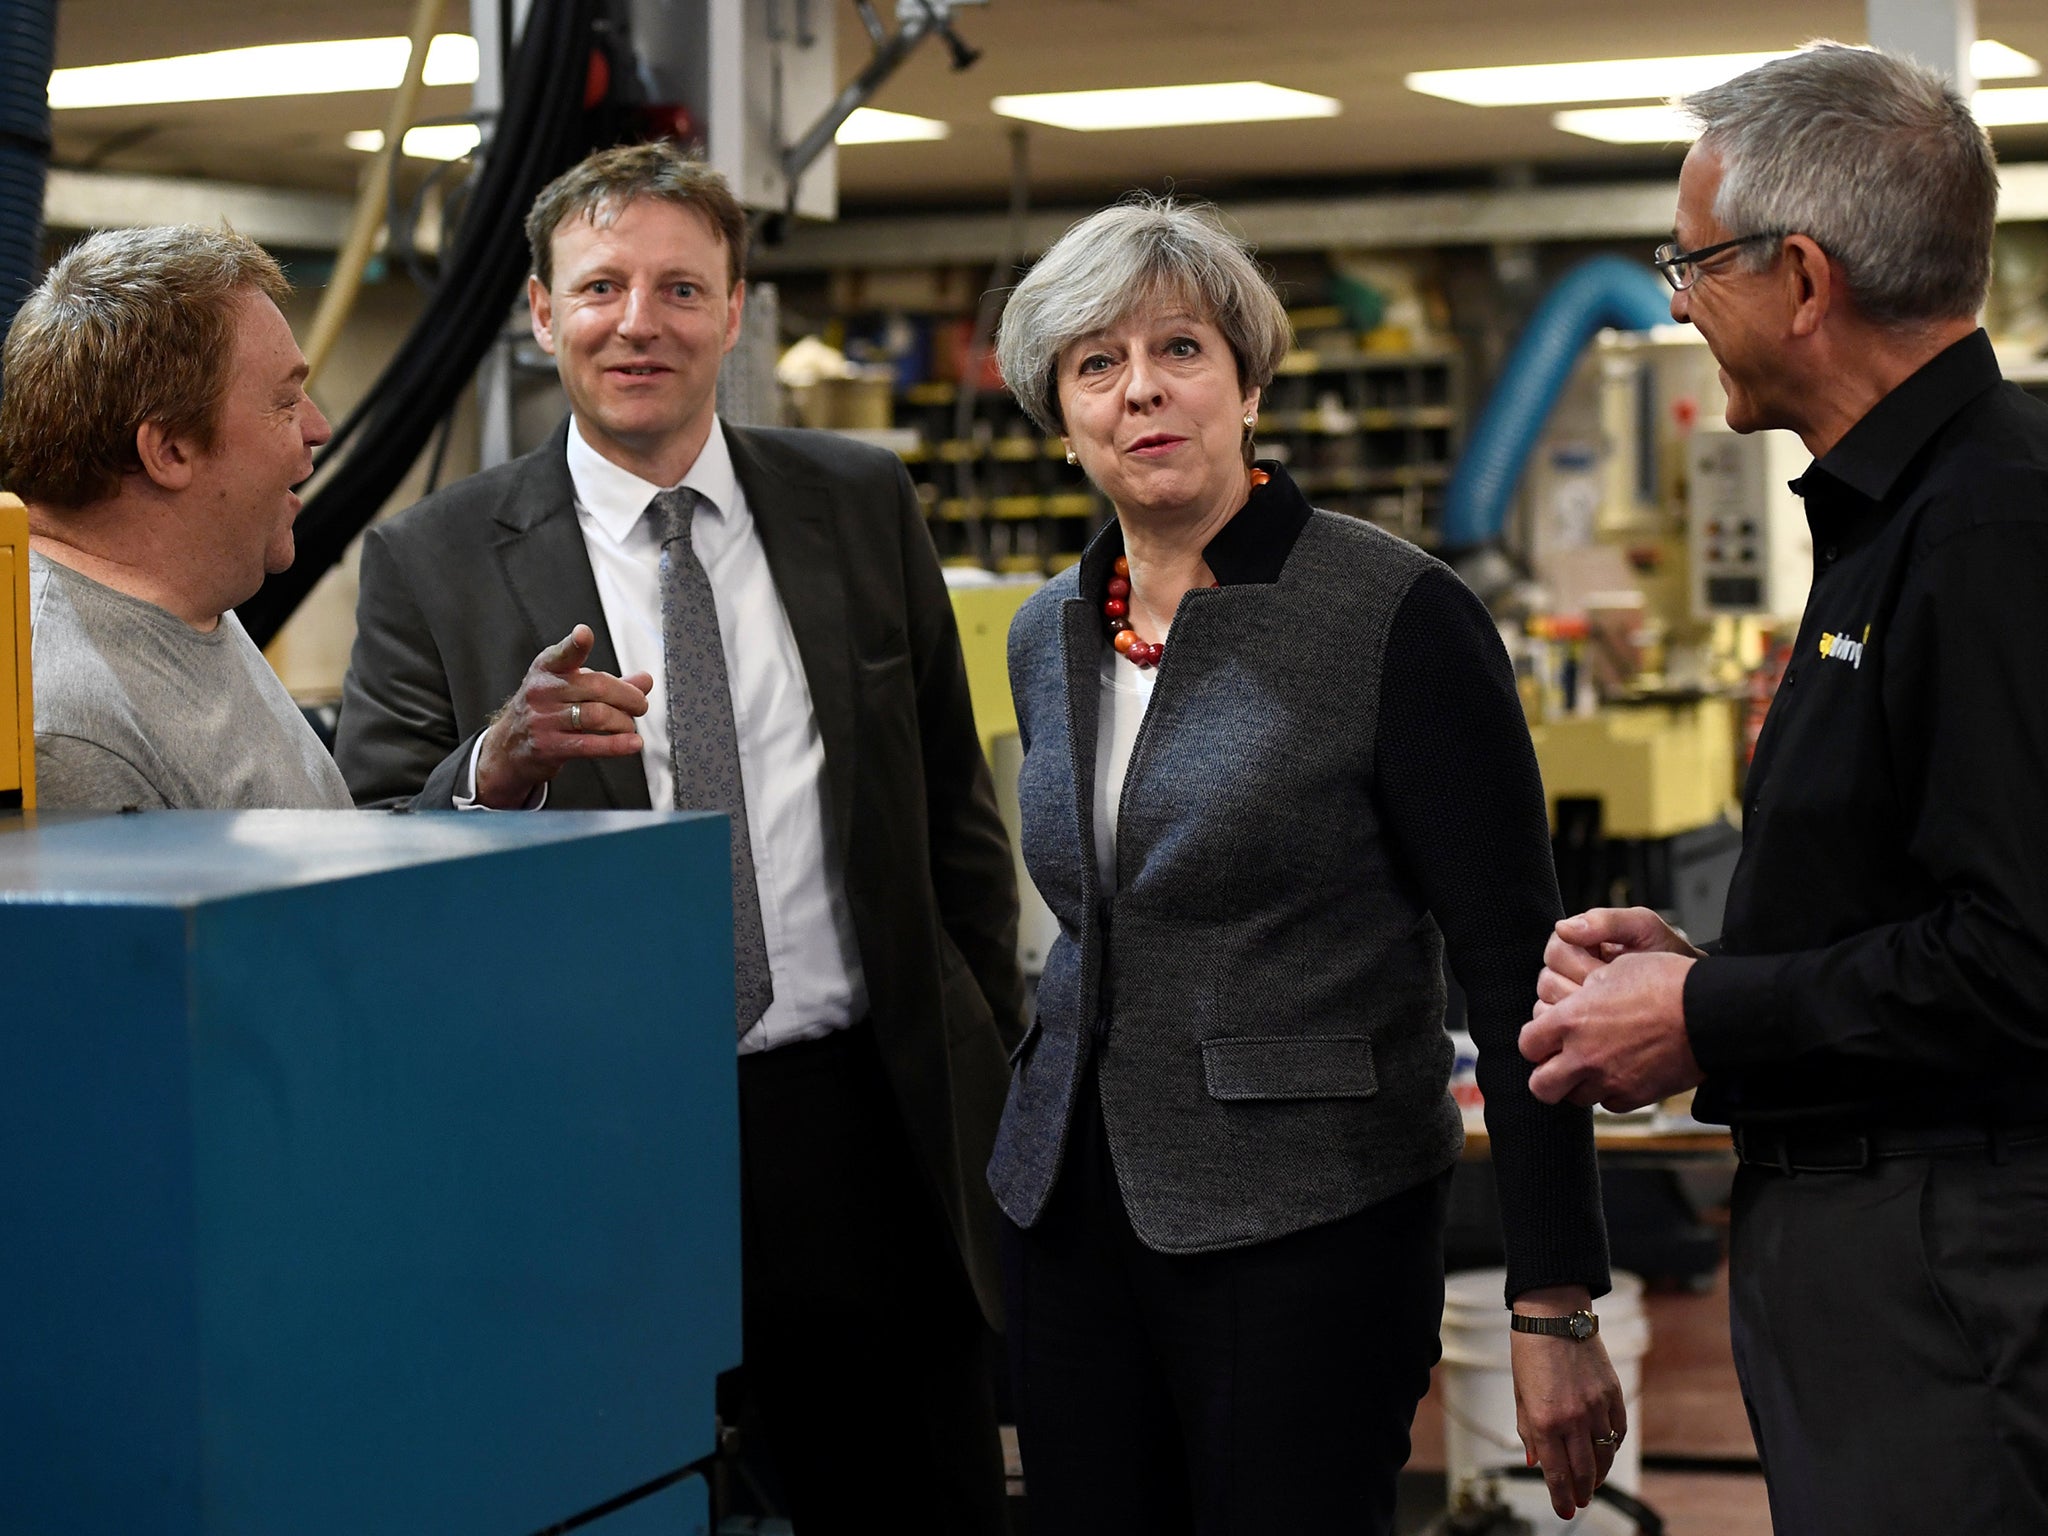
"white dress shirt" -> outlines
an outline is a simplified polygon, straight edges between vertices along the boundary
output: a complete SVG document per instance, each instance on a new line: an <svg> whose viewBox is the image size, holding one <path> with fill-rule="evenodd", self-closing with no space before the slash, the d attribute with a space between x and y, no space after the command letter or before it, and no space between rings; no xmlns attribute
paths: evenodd
<svg viewBox="0 0 2048 1536"><path fill-rule="evenodd" d="M715 421L704 448L680 484L700 494L691 539L712 587L730 685L746 808L774 995L765 1015L738 1043L742 1054L823 1036L865 1017L869 1002L827 807L824 750L799 652L719 423ZM622 676L645 671L655 679L640 729L650 800L655 809L673 808L673 782L666 710L659 567L659 532L645 512L661 489L608 461L587 444L572 418L566 449L578 520Z"/></svg>
<svg viewBox="0 0 2048 1536"><path fill-rule="evenodd" d="M1157 676L1156 669L1138 667L1107 645L1099 668L1100 688L1097 760L1095 768L1093 821L1100 889L1108 893L1117 891L1116 844L1121 796L1135 744L1150 704Z"/></svg>

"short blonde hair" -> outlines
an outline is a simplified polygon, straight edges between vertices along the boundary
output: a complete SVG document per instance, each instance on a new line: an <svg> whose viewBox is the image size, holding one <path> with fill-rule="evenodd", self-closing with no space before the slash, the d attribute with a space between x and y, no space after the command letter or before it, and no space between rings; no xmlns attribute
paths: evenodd
<svg viewBox="0 0 2048 1536"><path fill-rule="evenodd" d="M146 421L212 448L235 342L235 302L251 291L281 304L291 290L277 262L256 243L230 230L177 226L106 231L92 235L60 258L21 307L8 333L4 351L4 399L0 399L0 484L29 502L61 508L83 507L116 493L124 476L140 469L135 434Z"/></svg>
<svg viewBox="0 0 2048 1536"><path fill-rule="evenodd" d="M1117 322L1152 300L1169 297L1188 302L1221 331L1235 356L1241 386L1265 390L1291 344L1291 330L1282 302L1242 241L1228 231L1213 207L1140 194L1089 216L1063 233L1012 293L1003 314L996 350L1001 375L1022 407L1044 432L1063 431L1056 376L1060 355L1076 340Z"/></svg>

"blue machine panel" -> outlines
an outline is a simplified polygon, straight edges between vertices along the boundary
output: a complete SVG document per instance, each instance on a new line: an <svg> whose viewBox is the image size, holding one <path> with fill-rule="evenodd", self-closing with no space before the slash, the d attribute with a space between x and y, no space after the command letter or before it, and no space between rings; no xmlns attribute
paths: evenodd
<svg viewBox="0 0 2048 1536"><path fill-rule="evenodd" d="M527 1534L578 1514L711 1451L713 1377L738 1361L738 1188L727 832L723 817L585 812L528 817L285 812L27 819L0 835L0 1340L0 1505L8 1532L234 1536Z"/></svg>

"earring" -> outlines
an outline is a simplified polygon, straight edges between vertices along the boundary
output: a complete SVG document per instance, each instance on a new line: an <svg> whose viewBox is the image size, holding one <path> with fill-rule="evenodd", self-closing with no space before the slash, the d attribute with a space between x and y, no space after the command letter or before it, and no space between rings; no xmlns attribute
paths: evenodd
<svg viewBox="0 0 2048 1536"><path fill-rule="evenodd" d="M1243 424L1248 430L1254 427L1256 419L1255 413L1247 413L1243 419Z"/></svg>
<svg viewBox="0 0 2048 1536"><path fill-rule="evenodd" d="M1065 453L1065 459L1067 464L1071 466L1079 465L1078 457L1072 447L1068 446Z"/></svg>

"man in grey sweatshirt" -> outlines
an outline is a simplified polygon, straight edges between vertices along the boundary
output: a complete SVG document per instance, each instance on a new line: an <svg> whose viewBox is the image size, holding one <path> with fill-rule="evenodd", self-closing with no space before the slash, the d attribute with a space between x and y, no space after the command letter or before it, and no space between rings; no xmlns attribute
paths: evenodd
<svg viewBox="0 0 2048 1536"><path fill-rule="evenodd" d="M46 809L195 808L348 808L352 802L334 764L231 611L293 558L294 487L312 471L311 450L329 438L328 424L304 390L307 366L277 305L289 290L276 262L256 244L230 232L187 227L104 232L60 258L24 305L6 339L4 401L0 401L0 483L25 501L30 516L30 610L39 805Z"/></svg>

